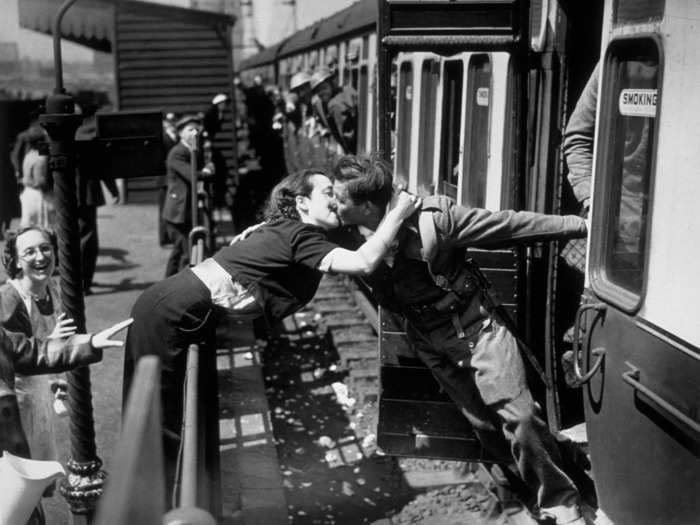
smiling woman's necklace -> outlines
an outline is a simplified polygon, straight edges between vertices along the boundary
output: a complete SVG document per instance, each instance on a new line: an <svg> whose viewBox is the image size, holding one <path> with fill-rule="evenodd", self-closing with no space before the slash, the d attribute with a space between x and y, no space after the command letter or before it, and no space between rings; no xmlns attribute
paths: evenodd
<svg viewBox="0 0 700 525"><path fill-rule="evenodd" d="M51 294L48 285L42 294L35 293L26 288L20 280L13 280L17 291L19 292L25 304L33 302L39 307L40 311L44 309L51 304Z"/></svg>

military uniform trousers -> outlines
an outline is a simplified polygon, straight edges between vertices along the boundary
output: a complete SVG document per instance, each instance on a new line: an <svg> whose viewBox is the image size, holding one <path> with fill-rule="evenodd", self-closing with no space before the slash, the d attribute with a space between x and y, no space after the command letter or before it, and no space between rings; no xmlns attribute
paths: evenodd
<svg viewBox="0 0 700 525"><path fill-rule="evenodd" d="M441 386L472 425L477 436L485 447L501 461L514 461L523 480L536 495L539 509L555 518L557 523L566 523L579 518L579 496L576 486L562 468L562 458L557 444L540 415L540 407L533 399L526 383L524 366L515 337L495 319L488 317L468 328L463 338L459 338L451 315L447 313L435 313L408 321L407 332L420 358L429 368Z"/></svg>

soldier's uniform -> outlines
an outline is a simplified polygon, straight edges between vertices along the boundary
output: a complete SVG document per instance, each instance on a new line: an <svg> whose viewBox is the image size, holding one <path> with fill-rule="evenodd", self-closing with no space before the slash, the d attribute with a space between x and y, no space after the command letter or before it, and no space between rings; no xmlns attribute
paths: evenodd
<svg viewBox="0 0 700 525"><path fill-rule="evenodd" d="M555 216L526 212L502 211L497 212L457 206L445 196L424 198L422 211L403 224L391 267L384 262L369 280L374 294L383 307L404 315L407 320L407 332L418 354L473 427L480 440L499 459L514 460L523 479L537 494L539 509L554 516L559 524L579 519L579 495L574 483L560 467L561 457L526 383L524 367L515 337L482 302L480 291L472 276L465 271L464 250L467 246L493 249L524 242L586 236L586 222L578 216Z"/></svg>
<svg viewBox="0 0 700 525"><path fill-rule="evenodd" d="M357 143L357 134L358 94L356 90L350 86L344 85L339 91L328 103L328 122L331 132L336 140L342 147L346 155L356 153Z"/></svg>

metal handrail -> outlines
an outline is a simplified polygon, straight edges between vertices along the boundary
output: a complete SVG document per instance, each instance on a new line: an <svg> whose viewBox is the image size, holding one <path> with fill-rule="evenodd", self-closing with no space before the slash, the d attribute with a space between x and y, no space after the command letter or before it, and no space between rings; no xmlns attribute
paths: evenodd
<svg viewBox="0 0 700 525"><path fill-rule="evenodd" d="M198 442L197 427L198 415L197 411L199 363L199 345L191 344L188 349L186 375L186 389L182 445L183 449L182 458L182 470L180 496L180 506L187 507L195 507L197 500L197 461Z"/></svg>
<svg viewBox="0 0 700 525"><path fill-rule="evenodd" d="M165 509L165 488L162 441L160 390L160 359L156 356L150 355L140 358L137 364L133 382L128 395L122 434L117 444L113 470L103 496L98 504L96 525L130 525L136 523L160 523Z"/></svg>

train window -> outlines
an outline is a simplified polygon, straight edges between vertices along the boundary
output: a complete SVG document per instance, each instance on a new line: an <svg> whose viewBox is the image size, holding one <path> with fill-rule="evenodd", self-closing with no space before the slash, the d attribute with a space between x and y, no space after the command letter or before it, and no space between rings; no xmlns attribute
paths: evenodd
<svg viewBox="0 0 700 525"><path fill-rule="evenodd" d="M602 108L597 172L601 181L596 183L594 224L604 225L602 233L594 244L593 261L595 271L594 286L621 308L631 311L638 306L643 289L646 254L646 242L649 225L657 104L660 83L659 50L652 39L634 39L612 43L606 60L601 88Z"/></svg>
<svg viewBox="0 0 700 525"><path fill-rule="evenodd" d="M442 113L442 131L440 145L441 156L440 163L440 172L441 192L456 200L459 171L459 157L462 108L463 66L462 60L451 60L445 62L444 68Z"/></svg>
<svg viewBox="0 0 700 525"><path fill-rule="evenodd" d="M468 67L467 99L467 112L464 149L462 196L462 204L481 208L485 206L487 172L488 166L489 132L489 122L492 76L492 68L488 55L484 54L471 56Z"/></svg>
<svg viewBox="0 0 700 525"><path fill-rule="evenodd" d="M378 123L376 119L375 112L377 104L377 64L375 63L371 70L370 88L372 95L372 99L373 103L369 105L370 137L370 147L373 151L377 146L377 140L376 136L378 127Z"/></svg>
<svg viewBox="0 0 700 525"><path fill-rule="evenodd" d="M429 195L434 193L433 174L434 152L435 146L436 102L439 84L439 63L435 60L425 60L422 65L421 74L420 116L419 135L419 148L417 182L419 195Z"/></svg>
<svg viewBox="0 0 700 525"><path fill-rule="evenodd" d="M411 62L404 62L400 65L399 72L399 90L397 104L397 111L398 115L397 124L398 129L396 135L397 139L396 174L400 181L407 183L409 179L411 143L412 105L413 95L413 70Z"/></svg>
<svg viewBox="0 0 700 525"><path fill-rule="evenodd" d="M357 133L357 152L363 152L366 150L366 139L367 117L369 93L368 71L366 65L360 66L359 77L359 102L358 106Z"/></svg>
<svg viewBox="0 0 700 525"><path fill-rule="evenodd" d="M369 37L368 35L363 37L362 42L362 60L368 60L369 56Z"/></svg>
<svg viewBox="0 0 700 525"><path fill-rule="evenodd" d="M645 23L661 20L663 17L665 6L665 0L616 0L613 4L613 23L618 24Z"/></svg>

